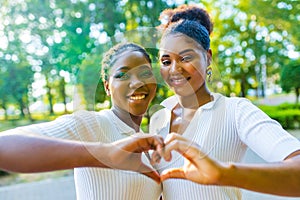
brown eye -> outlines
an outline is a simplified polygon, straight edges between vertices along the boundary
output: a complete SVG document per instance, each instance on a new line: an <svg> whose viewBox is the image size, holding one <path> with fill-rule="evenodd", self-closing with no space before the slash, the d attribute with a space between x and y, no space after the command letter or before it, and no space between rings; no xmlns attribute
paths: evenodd
<svg viewBox="0 0 300 200"><path fill-rule="evenodd" d="M167 66L171 64L171 61L167 60L162 60L161 62L162 64Z"/></svg>
<svg viewBox="0 0 300 200"><path fill-rule="evenodd" d="M153 76L153 74L151 70L147 69L145 70L144 70L140 73L140 77L143 78L148 78Z"/></svg>
<svg viewBox="0 0 300 200"><path fill-rule="evenodd" d="M183 56L181 60L183 62L188 62L192 60L192 56Z"/></svg>
<svg viewBox="0 0 300 200"><path fill-rule="evenodd" d="M123 80L127 80L129 77L128 73L123 72L119 72L117 73L113 76L113 77L117 79Z"/></svg>

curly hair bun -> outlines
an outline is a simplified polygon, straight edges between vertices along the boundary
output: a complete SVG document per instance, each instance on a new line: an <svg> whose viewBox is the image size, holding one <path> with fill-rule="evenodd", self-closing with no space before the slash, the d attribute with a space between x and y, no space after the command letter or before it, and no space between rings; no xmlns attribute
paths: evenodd
<svg viewBox="0 0 300 200"><path fill-rule="evenodd" d="M213 24L209 15L206 10L194 5L187 5L185 4L173 9L167 9L162 12L159 19L162 21L167 19L167 23L163 26L162 24L163 28L167 28L170 24L175 23L181 20L186 20L195 21L199 23L206 28L209 34L210 35L213 30Z"/></svg>

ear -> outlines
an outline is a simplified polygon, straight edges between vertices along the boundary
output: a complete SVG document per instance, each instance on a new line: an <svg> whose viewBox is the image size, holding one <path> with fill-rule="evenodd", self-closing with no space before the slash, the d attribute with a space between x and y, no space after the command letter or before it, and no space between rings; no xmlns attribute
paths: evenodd
<svg viewBox="0 0 300 200"><path fill-rule="evenodd" d="M211 65L212 59L212 52L210 48L207 52L207 67Z"/></svg>
<svg viewBox="0 0 300 200"><path fill-rule="evenodd" d="M106 79L104 82L104 88L107 95L107 96L111 96L110 90L109 87L109 83Z"/></svg>

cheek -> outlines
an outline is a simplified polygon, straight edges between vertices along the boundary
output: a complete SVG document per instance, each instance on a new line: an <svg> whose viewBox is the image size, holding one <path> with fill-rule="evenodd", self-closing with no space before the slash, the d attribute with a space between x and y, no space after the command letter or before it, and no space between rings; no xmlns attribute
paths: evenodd
<svg viewBox="0 0 300 200"><path fill-rule="evenodd" d="M154 81L146 83L145 82L145 87L148 88L149 94L149 95L153 97L150 98L153 98L155 96L156 92L157 86L156 82L152 82Z"/></svg>
<svg viewBox="0 0 300 200"><path fill-rule="evenodd" d="M189 74L192 74L194 76L198 76L202 78L206 77L205 76L205 71L204 71L200 69L195 69L195 68L191 70L190 69Z"/></svg>
<svg viewBox="0 0 300 200"><path fill-rule="evenodd" d="M145 84L149 85L150 84L156 85L157 83L157 81L154 75L152 77L145 79L147 80L142 80Z"/></svg>
<svg viewBox="0 0 300 200"><path fill-rule="evenodd" d="M163 78L167 77L168 75L168 71L170 71L166 68L162 67L160 69L160 73Z"/></svg>
<svg viewBox="0 0 300 200"><path fill-rule="evenodd" d="M110 85L110 90L112 95L115 94L117 94L114 96L118 95L117 96L122 94L126 92L127 91L127 87L126 84L122 83L120 83L116 81L117 82L115 82L111 84Z"/></svg>
<svg viewBox="0 0 300 200"><path fill-rule="evenodd" d="M201 63L200 63L197 65L190 66L184 69L188 72L188 73L193 75L200 76L203 78L206 76L206 68L202 66L204 65Z"/></svg>
<svg viewBox="0 0 300 200"><path fill-rule="evenodd" d="M153 93L155 95L157 88L157 84L150 84L149 86L151 93Z"/></svg>

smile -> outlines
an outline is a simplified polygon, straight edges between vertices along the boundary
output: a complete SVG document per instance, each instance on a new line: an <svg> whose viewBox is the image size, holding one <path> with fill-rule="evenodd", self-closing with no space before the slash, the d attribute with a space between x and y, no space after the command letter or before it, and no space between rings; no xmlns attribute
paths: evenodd
<svg viewBox="0 0 300 200"><path fill-rule="evenodd" d="M171 78L170 81L172 84L173 85L182 85L186 83L190 78L180 77L176 77L178 78Z"/></svg>
<svg viewBox="0 0 300 200"><path fill-rule="evenodd" d="M131 101L132 100L140 100L145 98L147 96L145 94L141 94L139 95L133 95L129 97Z"/></svg>

